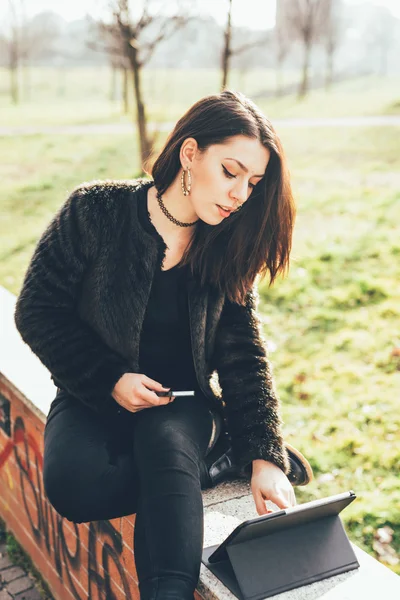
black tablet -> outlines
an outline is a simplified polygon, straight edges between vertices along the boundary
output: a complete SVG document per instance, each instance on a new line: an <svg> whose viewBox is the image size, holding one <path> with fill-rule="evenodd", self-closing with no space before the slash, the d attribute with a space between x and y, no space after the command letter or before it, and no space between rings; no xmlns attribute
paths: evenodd
<svg viewBox="0 0 400 600"><path fill-rule="evenodd" d="M353 491L343 493L305 503L247 520L238 525L222 543L204 549L202 561L238 598L256 600L263 598L335 575L345 571L358 568L359 564L340 520L339 513L357 497Z"/></svg>
<svg viewBox="0 0 400 600"><path fill-rule="evenodd" d="M349 504L357 497L353 491L347 492L312 501L289 508L277 511L248 520L244 521L234 529L231 533L208 558L209 563L216 562L223 559L226 555L226 546L230 544L243 542L248 540L267 535L277 530L295 526L327 516L332 515L337 515Z"/></svg>

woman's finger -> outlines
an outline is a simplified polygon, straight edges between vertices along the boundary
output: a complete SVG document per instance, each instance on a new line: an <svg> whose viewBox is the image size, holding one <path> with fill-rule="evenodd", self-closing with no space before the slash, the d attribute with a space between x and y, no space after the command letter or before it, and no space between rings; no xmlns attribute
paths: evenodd
<svg viewBox="0 0 400 600"><path fill-rule="evenodd" d="M294 491L292 486L290 484L290 488L281 491L281 496L285 498L288 502L290 506L295 506L297 503Z"/></svg>
<svg viewBox="0 0 400 600"><path fill-rule="evenodd" d="M167 395L166 397L159 396L153 391L148 389L145 385L140 389L139 394L140 399L144 401L153 406L157 406L167 404L169 403L170 399Z"/></svg>
<svg viewBox="0 0 400 600"><path fill-rule="evenodd" d="M152 379L145 375L143 375L143 377L142 381L144 384L152 389L159 391L167 390L170 388L163 387L162 384Z"/></svg>
<svg viewBox="0 0 400 600"><path fill-rule="evenodd" d="M271 492L269 499L271 501L275 504L280 508L282 509L289 508L291 505L290 501L285 497L283 493L278 491L273 491L275 492Z"/></svg>
<svg viewBox="0 0 400 600"><path fill-rule="evenodd" d="M273 512L267 507L266 502L260 490L256 489L257 490L253 490L253 495L256 507L257 512L260 516L268 513Z"/></svg>

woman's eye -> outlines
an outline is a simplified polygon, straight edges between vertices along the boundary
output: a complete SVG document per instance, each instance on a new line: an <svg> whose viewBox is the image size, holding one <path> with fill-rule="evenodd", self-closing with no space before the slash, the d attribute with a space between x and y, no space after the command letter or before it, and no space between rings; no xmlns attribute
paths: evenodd
<svg viewBox="0 0 400 600"><path fill-rule="evenodd" d="M237 176L229 172L224 165L222 165L223 171L226 176L227 177L231 179L232 178L236 178ZM248 187L253 191L256 186L256 185L249 182Z"/></svg>
<svg viewBox="0 0 400 600"><path fill-rule="evenodd" d="M236 178L236 176L229 172L224 165L222 165L223 169L223 170L225 174L228 178Z"/></svg>

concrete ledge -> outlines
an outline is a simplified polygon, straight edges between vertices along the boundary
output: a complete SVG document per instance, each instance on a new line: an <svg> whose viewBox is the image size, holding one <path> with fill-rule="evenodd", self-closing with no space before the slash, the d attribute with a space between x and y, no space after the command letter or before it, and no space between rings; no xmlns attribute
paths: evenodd
<svg viewBox="0 0 400 600"><path fill-rule="evenodd" d="M12 387L23 395L27 404L37 416L45 422L51 403L55 396L56 389L48 371L22 340L15 326L13 317L16 300L15 296L0 285L0 371Z"/></svg>
<svg viewBox="0 0 400 600"><path fill-rule="evenodd" d="M111 520L76 525L59 516L45 498L42 481L43 433L47 413L56 391L47 370L23 342L14 325L13 317L15 297L0 286L0 515L21 544L30 555L57 600L66 600L102 597L120 599L139 599L137 577L133 553L133 542L135 515ZM359 569L281 594L272 597L276 600L371 600L381 596L385 600L400 599L400 578L353 544L360 565ZM234 481L203 492L205 519L205 547L219 543L242 521L257 516L249 484L242 481ZM233 600L233 595L202 563L199 584L194 598Z"/></svg>

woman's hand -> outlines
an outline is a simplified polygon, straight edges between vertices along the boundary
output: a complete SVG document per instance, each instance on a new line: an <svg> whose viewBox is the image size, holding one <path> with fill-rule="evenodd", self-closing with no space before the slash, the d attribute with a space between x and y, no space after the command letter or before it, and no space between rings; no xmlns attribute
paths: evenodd
<svg viewBox="0 0 400 600"><path fill-rule="evenodd" d="M293 488L289 480L283 471L277 466L271 462L260 459L252 462L251 490L255 501L257 512L260 516L274 511L267 508L266 500L271 501L282 509L296 505L296 500Z"/></svg>
<svg viewBox="0 0 400 600"><path fill-rule="evenodd" d="M115 385L111 394L118 404L130 412L137 412L144 409L167 404L175 399L174 397L160 397L154 392L158 391L160 392L167 391L171 388L165 388L159 383L143 374L129 373L125 373L118 381Z"/></svg>

